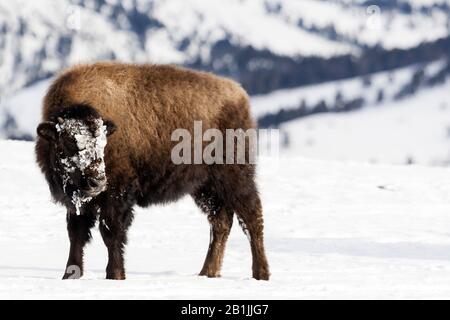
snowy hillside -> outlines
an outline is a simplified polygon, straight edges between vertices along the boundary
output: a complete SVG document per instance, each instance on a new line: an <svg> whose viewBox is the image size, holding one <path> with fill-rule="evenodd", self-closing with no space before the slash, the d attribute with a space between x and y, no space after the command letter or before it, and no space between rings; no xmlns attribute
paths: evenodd
<svg viewBox="0 0 450 320"><path fill-rule="evenodd" d="M75 0L19 0L0 2L0 94L10 93L35 81L49 77L65 66L80 62L107 59L140 62L176 63L210 69L245 80L254 72L274 69L274 64L289 62L295 65L302 62L296 58L314 56L325 58L346 54L358 55L369 47L377 46L386 50L412 48L424 42L447 37L449 33L450 0L423 0L382 1L373 1L323 0L230 0L225 3L219 0L131 0L127 1ZM260 88L255 83L248 83L255 91L271 89L266 85ZM287 57L295 60L285 60L279 57Z"/></svg>
<svg viewBox="0 0 450 320"><path fill-rule="evenodd" d="M317 159L395 164L418 163L424 165L450 165L450 87L448 62L441 60L424 66L413 66L392 71L373 74L369 77L360 77L291 89L280 90L267 94L252 97L252 110L255 117L260 119L260 125L267 121L277 122L283 137L283 153ZM353 105L355 110L344 107Z"/></svg>
<svg viewBox="0 0 450 320"><path fill-rule="evenodd" d="M328 106L332 106L335 101L337 94L342 95L342 100L350 100L361 97L365 100L367 105L373 105L393 100L395 95L400 91L401 87L409 82L418 66L411 66L390 71L376 73L368 76L367 80L363 77L358 77L337 81L331 81L316 85L312 85L289 89L284 89L261 95L256 95L252 97L252 109L253 115L257 118L261 118L268 114L279 112L281 109L288 110L296 108L304 101L306 106L310 108L323 100ZM428 65L423 69L432 75L445 64L442 60ZM379 90L383 90L383 101L377 102ZM364 84L365 80L370 83Z"/></svg>
<svg viewBox="0 0 450 320"><path fill-rule="evenodd" d="M36 135L35 131L41 119L42 102L45 94L50 85L51 80L45 80L23 89L17 92L13 95L4 97L2 101L0 101L0 138L16 138L20 139L29 137L34 139Z"/></svg>
<svg viewBox="0 0 450 320"><path fill-rule="evenodd" d="M263 166L259 170L259 182L265 210L266 242L268 257L271 264L272 278L270 282L259 282L250 278L250 250L246 238L235 223L225 257L222 279L209 279L196 276L202 264L209 240L209 229L206 219L188 198L172 205L137 210L127 249L127 265L128 279L121 282L103 280L107 254L98 231L94 231L94 241L86 251L86 274L81 281L60 281L68 250L64 209L51 203L46 183L34 163L33 144L24 142L0 141L0 248L3 257L0 263L0 298L30 298L47 299L88 298L99 299L122 298L128 299L139 298L167 299L184 298L262 299L319 298L450 298L450 179L450 170L435 168L343 164L294 158L279 159L278 172Z"/></svg>
<svg viewBox="0 0 450 320"><path fill-rule="evenodd" d="M430 165L448 166L450 162L450 82L445 85L426 90L409 99L396 102L388 102L378 106L374 106L357 111L346 113L317 115L285 123L280 127L289 137L289 145L284 152L312 158L352 161L373 162L398 164L415 163Z"/></svg>
<svg viewBox="0 0 450 320"><path fill-rule="evenodd" d="M346 42L361 45L373 45L377 44L388 49L413 47L424 41L430 41L447 35L449 30L447 9L450 1L423 1L419 0L401 1L392 0L386 1L347 0L333 1L326 1L304 0L300 1L276 0L271 4L278 3L280 11L276 14L284 17L287 21L291 21L307 28L319 30L332 29L336 38L341 38Z"/></svg>

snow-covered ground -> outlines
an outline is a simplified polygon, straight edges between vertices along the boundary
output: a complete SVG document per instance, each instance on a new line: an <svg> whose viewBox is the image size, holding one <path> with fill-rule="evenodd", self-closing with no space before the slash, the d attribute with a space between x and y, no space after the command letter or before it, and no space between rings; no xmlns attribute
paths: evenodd
<svg viewBox="0 0 450 320"><path fill-rule="evenodd" d="M79 281L60 281L68 252L68 241L65 228L65 213L63 208L52 204L46 183L34 163L33 143L0 141L0 248L2 256L0 263L0 298L104 298L151 298L155 299L196 298L252 299L267 298L281 299L304 298L450 298L450 169L413 166L390 166L329 162L299 158L280 158L277 167L260 166L258 179L265 209L266 247L273 277L268 283L252 280L250 250L245 236L235 223L225 257L221 279L209 279L197 276L205 255L209 239L209 228L205 218L188 198L167 206L136 210L136 218L131 228L126 260L128 279L124 281L103 281L106 262L106 250L97 231L86 253L86 275Z"/></svg>

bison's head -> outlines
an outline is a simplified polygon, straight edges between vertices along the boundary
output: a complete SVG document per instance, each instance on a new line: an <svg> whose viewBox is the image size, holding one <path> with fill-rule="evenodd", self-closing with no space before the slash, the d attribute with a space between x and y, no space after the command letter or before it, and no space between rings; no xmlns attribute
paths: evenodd
<svg viewBox="0 0 450 320"><path fill-rule="evenodd" d="M54 168L61 176L65 193L71 197L74 204L77 209L84 203L89 201L107 189L107 180L105 172L105 160L104 153L107 142L107 137L115 131L115 126L111 121L103 120L95 111L85 112L77 112L67 112L57 116L54 121L43 122L38 127L37 132L39 136L54 145L55 155L55 159Z"/></svg>

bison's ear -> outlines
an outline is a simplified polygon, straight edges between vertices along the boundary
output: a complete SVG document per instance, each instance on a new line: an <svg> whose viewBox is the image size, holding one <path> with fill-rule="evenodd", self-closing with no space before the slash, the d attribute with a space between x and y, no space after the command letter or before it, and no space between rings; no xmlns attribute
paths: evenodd
<svg viewBox="0 0 450 320"><path fill-rule="evenodd" d="M52 122L42 122L37 128L37 134L42 138L48 141L56 141L57 135L56 124Z"/></svg>
<svg viewBox="0 0 450 320"><path fill-rule="evenodd" d="M113 134L117 129L117 127L113 121L109 120L104 120L104 124L107 128L107 136L109 136Z"/></svg>

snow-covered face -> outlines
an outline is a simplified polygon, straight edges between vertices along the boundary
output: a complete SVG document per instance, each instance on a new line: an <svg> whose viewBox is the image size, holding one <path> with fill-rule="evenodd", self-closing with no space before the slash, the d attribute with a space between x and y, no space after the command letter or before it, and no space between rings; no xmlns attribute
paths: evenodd
<svg viewBox="0 0 450 320"><path fill-rule="evenodd" d="M107 182L105 171L105 165L104 152L107 142L107 128L102 119L95 119L87 121L78 119L67 119L55 125L59 138L57 157L60 165L65 192L69 184L73 192L72 198L75 205L89 201L94 197L106 190Z"/></svg>
<svg viewBox="0 0 450 320"><path fill-rule="evenodd" d="M58 117L56 122L47 121L40 124L37 129L38 136L46 140L54 146L52 151L53 164L55 172L61 177L63 186L64 192L71 200L77 210L78 215L80 212L80 208L107 189L107 182L105 160L105 148L107 144L108 137L115 132L116 128L115 124L108 120L104 120L100 117L91 114L84 117Z"/></svg>

